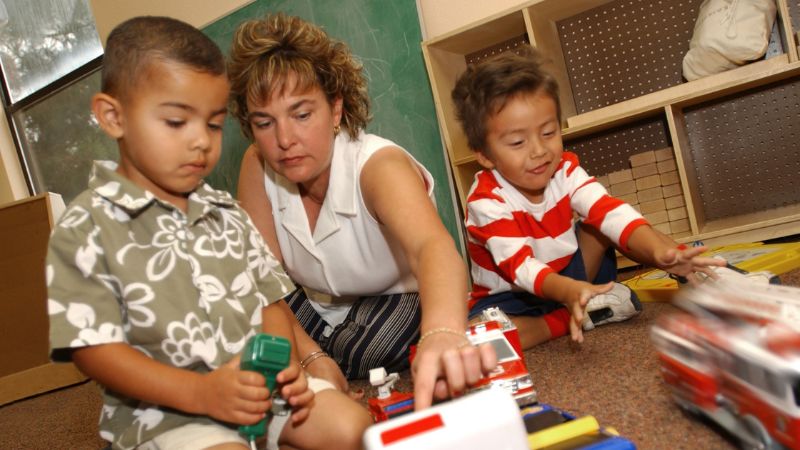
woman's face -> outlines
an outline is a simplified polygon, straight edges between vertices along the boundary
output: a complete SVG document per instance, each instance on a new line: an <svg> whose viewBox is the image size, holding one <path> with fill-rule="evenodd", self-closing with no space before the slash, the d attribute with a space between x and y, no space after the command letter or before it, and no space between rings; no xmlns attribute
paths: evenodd
<svg viewBox="0 0 800 450"><path fill-rule="evenodd" d="M341 118L342 100L339 98L330 103L318 85L304 92L299 92L296 88L296 78L292 76L287 79L281 92L276 91L261 104L247 103L249 121L257 148L272 169L292 182L309 186L321 177L327 180L331 161L335 126L339 125Z"/></svg>

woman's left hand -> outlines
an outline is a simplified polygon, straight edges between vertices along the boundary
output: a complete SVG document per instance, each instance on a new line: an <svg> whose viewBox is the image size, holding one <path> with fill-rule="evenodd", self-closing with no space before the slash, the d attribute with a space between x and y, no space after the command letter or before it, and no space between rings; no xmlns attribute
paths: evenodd
<svg viewBox="0 0 800 450"><path fill-rule="evenodd" d="M465 344L467 336L448 333L436 333L427 337L422 345L418 346L411 370L414 381L415 410L419 410L429 407L432 403L433 399L440 400L450 397L457 397L463 394L468 387L475 384L485 375L495 368L497 360L494 350L490 345L484 344L479 347Z"/></svg>
<svg viewBox="0 0 800 450"><path fill-rule="evenodd" d="M292 363L276 375L276 380L280 385L280 395L285 399L292 409L291 419L292 423L296 425L305 421L310 413L310 411L314 397L314 392L309 389L308 383L305 375L303 371L297 363Z"/></svg>

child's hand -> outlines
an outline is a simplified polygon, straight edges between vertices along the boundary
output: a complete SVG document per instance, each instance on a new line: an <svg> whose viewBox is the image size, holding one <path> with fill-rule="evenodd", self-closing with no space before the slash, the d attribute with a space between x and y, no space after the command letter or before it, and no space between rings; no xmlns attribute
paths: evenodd
<svg viewBox="0 0 800 450"><path fill-rule="evenodd" d="M303 371L297 363L292 363L278 374L276 378L277 382L281 384L280 394L292 408L292 414L291 419L293 424L298 424L304 421L308 417L313 401L314 395L313 391L308 388L308 383L305 375Z"/></svg>
<svg viewBox="0 0 800 450"><path fill-rule="evenodd" d="M265 378L257 372L239 370L240 358L237 356L227 363L203 377L196 397L203 400L202 413L221 421L245 425L253 424L265 417L266 411L272 406L269 397L270 393L266 386Z"/></svg>
<svg viewBox="0 0 800 450"><path fill-rule="evenodd" d="M605 293L609 291L613 288L613 282L601 285L596 285L586 282L574 280L575 282L567 297L564 302L571 315L570 328L570 332L572 340L579 343L583 343L583 329L582 324L584 320L586 307L590 299L599 294Z"/></svg>
<svg viewBox="0 0 800 450"><path fill-rule="evenodd" d="M655 259L660 269L675 275L686 277L688 281L692 284L696 283L700 281L696 274L700 272L714 279L718 277L711 268L717 266L721 267L726 265L726 261L719 258L698 256L703 252L707 251L707 247L703 246L697 247L688 247L682 245L677 248L668 248L663 251L655 255Z"/></svg>

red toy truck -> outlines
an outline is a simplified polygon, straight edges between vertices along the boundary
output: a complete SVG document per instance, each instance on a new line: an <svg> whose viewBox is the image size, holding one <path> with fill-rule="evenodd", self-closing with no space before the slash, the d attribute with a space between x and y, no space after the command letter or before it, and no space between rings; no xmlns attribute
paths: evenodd
<svg viewBox="0 0 800 450"><path fill-rule="evenodd" d="M652 338L659 355L662 374L677 403L691 413L708 418L738 438L744 448L772 449L779 448L800 449L800 311L800 289L771 285L760 285L732 280L705 282L697 288L685 291L679 303L686 311L660 318L652 330Z"/></svg>
<svg viewBox="0 0 800 450"><path fill-rule="evenodd" d="M481 315L478 322L471 324L466 334L473 346L488 343L494 348L497 355L498 364L495 370L479 381L472 391L478 391L491 388L498 388L508 391L521 407L537 402L537 396L533 386L532 380L524 359L517 329L507 315L497 308L487 308ZM375 421L380 422L413 411L413 394L394 391L391 389L398 377L397 373L389 374L382 367L370 371L371 384L378 387L379 395L368 400L369 409ZM412 346L411 359L413 360L415 350Z"/></svg>
<svg viewBox="0 0 800 450"><path fill-rule="evenodd" d="M495 349L498 361L497 368L478 383L472 390L480 390L492 387L498 387L509 391L521 407L537 402L537 397L531 377L524 359L517 328L504 312L497 308L488 308L481 313L480 322L471 324L467 332L467 336L473 345L488 343Z"/></svg>

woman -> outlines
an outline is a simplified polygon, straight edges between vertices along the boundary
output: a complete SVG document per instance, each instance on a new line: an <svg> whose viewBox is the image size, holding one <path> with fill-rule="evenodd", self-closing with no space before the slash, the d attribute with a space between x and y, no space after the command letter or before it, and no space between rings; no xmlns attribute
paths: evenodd
<svg viewBox="0 0 800 450"><path fill-rule="evenodd" d="M286 299L298 321L295 329L302 366L312 374L332 380L342 389L347 390L346 378L364 378L369 369L382 366L393 372L407 367L408 347L420 336L412 369L417 408L428 406L432 399L460 393L495 365L493 351L471 347L466 338L466 268L437 214L433 200L433 180L427 170L395 143L364 132L370 113L364 73L345 44L331 39L322 29L299 18L279 14L241 24L235 34L229 64L234 112L245 134L254 141L243 157L238 190L239 198L275 254L300 288Z"/></svg>

